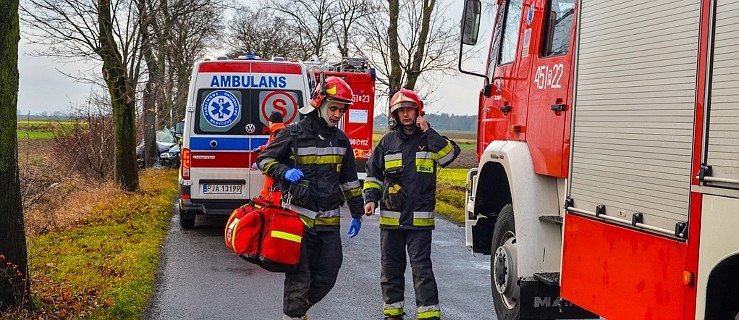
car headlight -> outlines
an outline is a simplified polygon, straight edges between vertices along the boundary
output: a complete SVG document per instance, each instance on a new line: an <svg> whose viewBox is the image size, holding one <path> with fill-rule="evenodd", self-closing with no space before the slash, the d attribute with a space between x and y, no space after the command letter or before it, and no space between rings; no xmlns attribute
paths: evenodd
<svg viewBox="0 0 739 320"><path fill-rule="evenodd" d="M168 152L163 152L165 153L161 153L160 157L163 158L168 159L172 157L172 156L173 155Z"/></svg>

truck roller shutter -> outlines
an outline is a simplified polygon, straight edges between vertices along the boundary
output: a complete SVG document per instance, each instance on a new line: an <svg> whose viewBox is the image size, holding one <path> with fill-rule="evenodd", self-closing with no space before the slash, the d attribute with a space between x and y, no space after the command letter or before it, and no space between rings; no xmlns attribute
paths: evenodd
<svg viewBox="0 0 739 320"><path fill-rule="evenodd" d="M688 221L691 162L699 36L700 3L694 0L658 1L582 0L577 55L571 165L568 194L572 201L568 206L571 212L603 215L603 219L670 236L675 234L676 224Z"/></svg>
<svg viewBox="0 0 739 320"><path fill-rule="evenodd" d="M739 2L735 1L720 0L716 2L715 17L715 29L713 37L710 102L707 129L707 138L705 159L704 163L711 168L705 174L704 182L708 185L722 187L739 188L739 86L739 31L737 27L739 23Z"/></svg>

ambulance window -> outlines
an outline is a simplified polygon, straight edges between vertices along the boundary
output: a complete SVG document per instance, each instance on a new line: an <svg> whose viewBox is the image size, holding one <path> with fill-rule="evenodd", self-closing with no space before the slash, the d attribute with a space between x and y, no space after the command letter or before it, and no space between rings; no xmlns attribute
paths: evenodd
<svg viewBox="0 0 739 320"><path fill-rule="evenodd" d="M545 21L545 34L542 38L542 51L541 56L544 57L559 55L563 55L567 53L570 45L573 18L574 16L574 0L552 0L548 3L547 14Z"/></svg>
<svg viewBox="0 0 739 320"><path fill-rule="evenodd" d="M515 60L518 39L518 35L521 22L523 8L522 4L523 0L510 0L507 4L506 11L506 15L501 47L500 55L498 63L500 65L509 63Z"/></svg>

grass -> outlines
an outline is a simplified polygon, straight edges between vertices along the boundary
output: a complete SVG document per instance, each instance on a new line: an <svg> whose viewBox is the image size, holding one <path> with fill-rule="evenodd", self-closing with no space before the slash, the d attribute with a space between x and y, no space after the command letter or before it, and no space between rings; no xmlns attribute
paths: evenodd
<svg viewBox="0 0 739 320"><path fill-rule="evenodd" d="M465 217L465 212L464 205L466 177L468 169L454 169L444 168L439 170L437 177L436 208L436 212L445 216L457 223L464 223Z"/></svg>
<svg viewBox="0 0 739 320"><path fill-rule="evenodd" d="M69 127L74 125L74 121L41 120L27 120L19 119L17 122L17 134L19 140L26 139L30 139L34 140L39 139L50 139L54 137L54 133L59 131L59 129Z"/></svg>
<svg viewBox="0 0 739 320"><path fill-rule="evenodd" d="M159 258L159 249L167 232L173 197L177 194L175 170L147 170L140 173L140 190L134 193L119 192L115 197L99 198L86 219L78 225L65 230L47 233L28 239L28 252L32 283L32 298L37 309L33 312L40 316L51 315L60 318L129 319L140 319L153 291L154 277Z"/></svg>
<svg viewBox="0 0 739 320"><path fill-rule="evenodd" d="M54 136L54 132L48 131L28 131L18 130L17 133L18 140L31 139L31 140L44 139L52 139Z"/></svg>

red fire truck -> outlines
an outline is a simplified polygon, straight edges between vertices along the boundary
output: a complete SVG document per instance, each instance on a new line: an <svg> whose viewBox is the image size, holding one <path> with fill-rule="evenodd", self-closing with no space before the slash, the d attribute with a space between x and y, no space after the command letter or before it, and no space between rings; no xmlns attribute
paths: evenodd
<svg viewBox="0 0 739 320"><path fill-rule="evenodd" d="M739 2L726 0L630 1L598 0L496 0L490 11L477 0L466 0L463 15L461 53L465 45L476 45L481 14L494 17L486 71L478 73L459 69L486 79L479 96L478 145L479 166L468 173L466 244L471 251L490 255L492 301L499 319L540 319L600 317L611 319L739 319L739 161L739 15Z"/></svg>
<svg viewBox="0 0 739 320"><path fill-rule="evenodd" d="M335 76L344 79L353 90L353 104L345 114L339 126L348 136L355 155L356 166L360 180L363 180L366 175L365 166L372 152L372 143L376 77L374 69L369 67L367 58L357 58L343 57L341 62L329 65L312 64L317 82L322 72L326 77Z"/></svg>

